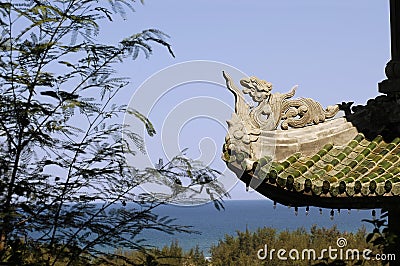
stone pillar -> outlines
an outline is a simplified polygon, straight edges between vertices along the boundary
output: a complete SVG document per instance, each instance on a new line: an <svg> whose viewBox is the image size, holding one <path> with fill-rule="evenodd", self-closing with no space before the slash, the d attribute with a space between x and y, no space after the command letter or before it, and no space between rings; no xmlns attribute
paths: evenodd
<svg viewBox="0 0 400 266"><path fill-rule="evenodd" d="M396 94L400 94L400 0L390 0L390 17L391 39L391 60L387 64L385 70L386 75L387 79L379 83L379 92L384 93L390 95Z"/></svg>

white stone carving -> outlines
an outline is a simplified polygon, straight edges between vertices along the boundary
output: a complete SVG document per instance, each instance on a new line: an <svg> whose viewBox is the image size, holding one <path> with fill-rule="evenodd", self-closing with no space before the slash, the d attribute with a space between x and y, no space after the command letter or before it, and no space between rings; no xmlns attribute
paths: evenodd
<svg viewBox="0 0 400 266"><path fill-rule="evenodd" d="M272 89L272 84L264 80L261 80L256 77L245 78L239 81L243 88L243 92L238 89L232 81L230 77L227 73L223 72L223 75L226 81L227 87L235 95L236 105L236 114L246 123L250 123L252 128L257 128L263 130L275 130L281 122L281 129L287 129L290 127L298 128L313 124L317 124L335 116L339 110L339 105L329 106L324 110L320 104L311 98L307 98L291 99L295 94L297 87L296 85L288 93L271 93ZM257 106L251 107L246 102L243 94L249 94Z"/></svg>
<svg viewBox="0 0 400 266"><path fill-rule="evenodd" d="M272 93L272 84L264 80L261 80L256 77L251 77L240 80L243 90L238 89L228 74L223 72L227 88L235 95L235 112L230 120L227 121L229 127L224 152L228 152L230 156L235 156L234 160L245 161L248 166L245 168L251 168L251 161L259 159L257 155L260 155L262 149L264 144L273 145L273 143L264 143L265 137L261 136L266 132L276 130L279 126L286 131L289 127L296 128L301 128L309 125L322 123L327 119L334 117L339 111L339 105L329 106L324 110L320 104L314 100L309 98L305 98L291 99L295 94L297 86L294 86L288 93ZM244 97L247 93L256 104L256 106L249 105Z"/></svg>

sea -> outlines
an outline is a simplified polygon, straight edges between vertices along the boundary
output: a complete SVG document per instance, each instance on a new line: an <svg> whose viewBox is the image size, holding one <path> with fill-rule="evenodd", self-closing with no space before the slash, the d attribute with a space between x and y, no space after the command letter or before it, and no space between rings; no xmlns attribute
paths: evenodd
<svg viewBox="0 0 400 266"><path fill-rule="evenodd" d="M332 218L330 209L320 209L312 206L307 213L306 208L299 208L297 212L294 207L290 208L279 204L275 206L273 202L269 200L228 200L223 203L225 209L217 210L212 203L196 206L183 206L167 205L159 207L155 211L160 217L167 216L171 218L175 218L174 224L188 225L192 226L192 229L199 232L198 234L177 233L173 235L169 235L158 231L145 231L138 237L146 239L146 244L161 248L166 245L170 245L172 241L177 241L185 251L198 246L205 256L210 256L210 249L212 245L217 245L219 240L223 240L226 235L236 235L236 231L254 231L258 228L265 227L271 227L276 229L277 231L292 230L302 227L308 230L314 225L320 227L329 228L336 226L339 231L344 232L355 232L363 226L367 229L367 232L372 232L373 228L371 224L360 221L363 219L372 219L372 210L334 210L334 214ZM376 211L378 217L380 212Z"/></svg>

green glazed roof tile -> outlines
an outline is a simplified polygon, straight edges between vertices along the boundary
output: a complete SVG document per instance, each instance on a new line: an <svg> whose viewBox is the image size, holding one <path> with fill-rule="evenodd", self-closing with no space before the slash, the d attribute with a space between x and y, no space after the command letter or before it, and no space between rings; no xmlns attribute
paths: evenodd
<svg viewBox="0 0 400 266"><path fill-rule="evenodd" d="M393 177L389 180L393 183L395 183L400 184L400 178L396 176Z"/></svg>
<svg viewBox="0 0 400 266"><path fill-rule="evenodd" d="M280 162L272 162L271 164L264 158L260 159L256 171L261 178L265 178L264 181L270 183L287 190L295 191L301 193L311 193L316 196L327 197L342 197L394 195L400 195L400 138L395 139L387 144L380 135L372 140L368 140L361 134L359 134L345 146L335 146L331 144L327 144L314 154L306 157L298 153L292 155ZM271 166L266 168L259 168L264 166L262 165Z"/></svg>

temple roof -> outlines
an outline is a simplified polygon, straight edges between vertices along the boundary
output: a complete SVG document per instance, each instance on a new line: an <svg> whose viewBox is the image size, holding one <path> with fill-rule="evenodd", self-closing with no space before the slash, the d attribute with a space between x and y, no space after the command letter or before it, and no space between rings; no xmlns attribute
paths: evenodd
<svg viewBox="0 0 400 266"><path fill-rule="evenodd" d="M282 162L274 162L269 170L268 177L267 182L276 183L281 187L288 189L293 189L298 192L306 192L311 190L313 195L327 194L332 197L342 196L355 197L353 196L400 195L400 179L398 175L400 172L400 162L399 158L400 152L400 137L387 144L380 135L370 142L364 138L363 134L359 134L344 147L335 147L331 144L326 144L322 149L312 156L308 157L302 157L300 153L294 154Z"/></svg>
<svg viewBox="0 0 400 266"><path fill-rule="evenodd" d="M397 98L381 96L369 101L366 106L357 106L350 109L351 103L332 106L322 110L320 104L309 98L290 99L294 94L295 88L284 94L271 92L272 84L252 77L240 81L244 88L243 93L248 93L259 105L253 108L245 102L244 96L234 84L228 75L224 73L228 87L236 96L236 110L228 122L229 131L225 141L223 158L230 169L234 171L239 179L263 195L282 204L292 206L314 206L330 208L381 208L399 205L400 200L400 124L393 110L399 106ZM333 118L339 108L345 111L345 116ZM280 124L282 129L278 129Z"/></svg>
<svg viewBox="0 0 400 266"><path fill-rule="evenodd" d="M314 205L323 207L323 201L318 205L316 198L324 198L324 202L332 198L337 198L337 207L354 208L353 204L362 205L362 201L370 197L376 197L378 203L380 197L400 195L400 138L395 139L387 144L380 135L371 141L367 140L361 132L345 146L335 146L331 144L326 144L317 152L310 156L304 156L300 153L296 153L281 162L273 161L269 163L270 158L262 158L257 161L255 169L242 176L243 179L253 178L260 179L267 185L275 187L272 191L279 193L294 192L304 196L291 203L283 202L276 197L271 197L286 205ZM266 189L261 183L254 189L262 191ZM372 203L363 207L373 207L374 201ZM357 200L345 200L346 196ZM235 166L239 169L239 163ZM291 198L288 193L287 199Z"/></svg>

